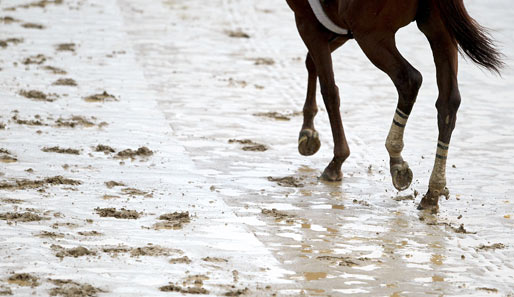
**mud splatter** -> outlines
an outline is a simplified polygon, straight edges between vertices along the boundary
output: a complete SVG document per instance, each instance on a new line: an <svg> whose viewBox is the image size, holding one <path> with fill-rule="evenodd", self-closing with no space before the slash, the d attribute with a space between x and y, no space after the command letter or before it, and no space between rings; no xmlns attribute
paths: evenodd
<svg viewBox="0 0 514 297"><path fill-rule="evenodd" d="M42 24L32 23L24 23L21 25L23 28L32 29L38 29L40 30L45 29L45 26L41 25Z"/></svg>
<svg viewBox="0 0 514 297"><path fill-rule="evenodd" d="M18 161L8 150L0 148L0 162L3 163L13 163Z"/></svg>
<svg viewBox="0 0 514 297"><path fill-rule="evenodd" d="M127 186L123 183L121 182L111 181L107 181L109 182L105 182L106 187L110 189L114 188L115 187Z"/></svg>
<svg viewBox="0 0 514 297"><path fill-rule="evenodd" d="M45 147L41 149L44 152L50 152L64 154L68 154L79 155L80 153L81 152L77 149L65 148L61 148L57 146L53 147Z"/></svg>
<svg viewBox="0 0 514 297"><path fill-rule="evenodd" d="M25 212L21 213L15 212L3 212L5 213L0 213L0 220L12 221L23 222L32 222L46 220L50 220L50 218L46 217L39 216L39 215L32 212Z"/></svg>
<svg viewBox="0 0 514 297"><path fill-rule="evenodd" d="M171 264L190 264L192 261L186 256L182 256L184 257L174 258L170 259L169 262Z"/></svg>
<svg viewBox="0 0 514 297"><path fill-rule="evenodd" d="M35 236L42 238L49 238L53 239L60 238L64 238L65 235L62 233L58 233L46 231L43 231L36 235Z"/></svg>
<svg viewBox="0 0 514 297"><path fill-rule="evenodd" d="M96 94L85 97L84 100L87 102L99 102L114 101L118 101L118 100L115 96L110 94L105 91L102 93Z"/></svg>
<svg viewBox="0 0 514 297"><path fill-rule="evenodd" d="M130 254L131 257L135 257L148 256L155 257L176 255L177 254L181 254L182 252L181 250L168 248L157 245L148 244L147 246L141 247L135 247L135 248L122 245L111 247L107 246L102 248L102 251L111 255L111 256L115 256L119 254Z"/></svg>
<svg viewBox="0 0 514 297"><path fill-rule="evenodd" d="M249 289L247 288L242 289L232 290L224 293L223 296L237 296L246 295L249 291Z"/></svg>
<svg viewBox="0 0 514 297"><path fill-rule="evenodd" d="M56 256L57 257L63 259L61 258L68 257L73 257L75 258L85 256L92 256L96 255L96 252L90 250L82 246L80 246L73 248L67 249L61 246L57 245L52 245L51 248L56 251L57 251Z"/></svg>
<svg viewBox="0 0 514 297"><path fill-rule="evenodd" d="M95 208L95 210L100 217L111 217L119 219L139 219L142 213L140 213L135 210L128 210L124 208L119 209L121 210L117 210L114 208Z"/></svg>
<svg viewBox="0 0 514 297"><path fill-rule="evenodd" d="M134 151L135 150L130 149L126 149L122 151L118 152L116 156L123 159L128 158L134 159L137 157L148 157L153 155L154 154L152 150L151 150L145 146L143 146Z"/></svg>
<svg viewBox="0 0 514 297"><path fill-rule="evenodd" d="M116 151L112 147L105 145L100 144L96 146L95 149L96 152L104 152L106 154L113 153Z"/></svg>
<svg viewBox="0 0 514 297"><path fill-rule="evenodd" d="M273 112L263 112L259 113L255 113L252 115L260 117L264 117L280 121L290 121L292 117L301 115L303 113L301 112L291 112L287 113Z"/></svg>
<svg viewBox="0 0 514 297"><path fill-rule="evenodd" d="M91 231L84 231L78 232L79 235L84 236L92 237L93 236L103 236L104 234L97 231L93 231L95 230Z"/></svg>
<svg viewBox="0 0 514 297"><path fill-rule="evenodd" d="M135 188L133 188L127 187L129 188L124 188L121 190L122 194L134 197L137 196L143 196L147 198L149 198L153 197L153 194L148 192L143 191Z"/></svg>
<svg viewBox="0 0 514 297"><path fill-rule="evenodd" d="M371 206L367 201L354 199L352 202L355 204L359 204L364 206L369 207Z"/></svg>
<svg viewBox="0 0 514 297"><path fill-rule="evenodd" d="M500 249L504 249L507 247L504 244L500 243L493 243L495 244L487 245L481 244L480 246L475 249L481 251L486 251Z"/></svg>
<svg viewBox="0 0 514 297"><path fill-rule="evenodd" d="M206 262L219 263L228 263L228 260L223 258L216 257L212 257L208 256L209 257L205 257L201 259Z"/></svg>
<svg viewBox="0 0 514 297"><path fill-rule="evenodd" d="M261 58L257 58L253 59L255 65L266 65L271 66L269 65L274 65L275 63L274 59L270 58L265 58L259 57Z"/></svg>
<svg viewBox="0 0 514 297"><path fill-rule="evenodd" d="M54 74L62 75L66 75L67 73L66 71L60 68L52 66L44 66L43 69L50 72Z"/></svg>
<svg viewBox="0 0 514 297"><path fill-rule="evenodd" d="M268 181L275 182L280 186L287 187L292 187L299 188L304 187L304 184L303 184L301 179L297 177L293 176L283 177L273 177L269 176L268 178L267 176Z"/></svg>
<svg viewBox="0 0 514 297"><path fill-rule="evenodd" d="M83 183L81 181L65 178L61 176L55 176L53 177L49 177L41 180L37 180L19 179L14 181L10 183L8 182L4 182L0 183L0 189L11 190L16 190L33 189L42 187L48 185L56 186L57 185L79 185Z"/></svg>
<svg viewBox="0 0 514 297"><path fill-rule="evenodd" d="M61 78L59 79L53 83L52 84L52 85L63 86L77 86L77 84L75 80L71 78Z"/></svg>
<svg viewBox="0 0 514 297"><path fill-rule="evenodd" d="M229 138L228 143L238 143L243 145L242 150L247 151L265 151L269 149L265 146L265 145L257 143L249 139L245 139L241 140L237 139L230 139Z"/></svg>
<svg viewBox="0 0 514 297"><path fill-rule="evenodd" d="M282 212L274 208L270 210L268 209L262 209L261 212L262 214L275 218L276 221L278 222L284 220L288 223L290 223L294 222L294 220L295 216L293 215L288 214L284 212Z"/></svg>
<svg viewBox="0 0 514 297"><path fill-rule="evenodd" d="M59 287L52 288L50 291L50 296L78 297L95 297L99 293L105 293L106 291L100 289L93 286L89 284L82 284L75 282L71 280L61 280L55 279L57 280L50 280L53 284Z"/></svg>
<svg viewBox="0 0 514 297"><path fill-rule="evenodd" d="M75 52L75 46L77 46L73 43L63 43L55 45L57 51L66 51Z"/></svg>
<svg viewBox="0 0 514 297"><path fill-rule="evenodd" d="M341 256L318 256L317 258L318 260L327 261L331 263L336 264L339 266L343 266L347 267L356 266L359 264L355 262L355 260L349 257Z"/></svg>
<svg viewBox="0 0 514 297"><path fill-rule="evenodd" d="M165 292L179 292L185 294L210 294L208 293L210 292L203 288L199 287L188 287L184 288L180 286L174 284L170 282L169 285L166 285L159 288L160 291Z"/></svg>
<svg viewBox="0 0 514 297"><path fill-rule="evenodd" d="M6 24L10 24L19 22L21 21L10 16L6 16L4 17L0 17L0 22Z"/></svg>
<svg viewBox="0 0 514 297"><path fill-rule="evenodd" d="M0 285L0 296L8 296L13 295L12 290L8 287L6 287L2 285Z"/></svg>
<svg viewBox="0 0 514 297"><path fill-rule="evenodd" d="M157 230L164 229L180 229L182 228L184 224L190 223L190 217L189 212L185 211L187 212L177 212L160 215L158 219L163 221L165 222L159 222L153 225L153 228Z"/></svg>
<svg viewBox="0 0 514 297"><path fill-rule="evenodd" d="M33 288L40 285L39 280L39 278L30 274L26 273L18 273L13 275L8 278L7 282L11 284L15 284L19 286L29 286Z"/></svg>
<svg viewBox="0 0 514 297"><path fill-rule="evenodd" d="M24 41L23 39L19 38L7 38L9 39L1 40L0 41L0 46L1 48L5 48L10 45L8 44L13 44L15 45Z"/></svg>
<svg viewBox="0 0 514 297"><path fill-rule="evenodd" d="M18 94L26 98L37 101L53 102L54 101L59 97L57 94L46 94L40 91L36 90L20 90Z"/></svg>
<svg viewBox="0 0 514 297"><path fill-rule="evenodd" d="M38 65L43 64L48 59L42 54L37 54L39 55L30 56L26 58L22 61L22 64L27 65L35 64Z"/></svg>
<svg viewBox="0 0 514 297"><path fill-rule="evenodd" d="M24 200L18 199L8 198L4 198L0 200L2 201L2 202L10 204L20 204L24 202Z"/></svg>
<svg viewBox="0 0 514 297"><path fill-rule="evenodd" d="M48 5L53 4L58 5L63 3L63 0L40 0L42 1L38 1L26 4L15 6L4 9L5 10L15 10L18 8L22 8L27 9L35 7L45 8Z"/></svg>
<svg viewBox="0 0 514 297"><path fill-rule="evenodd" d="M250 38L250 35L246 33L239 29L240 30L226 30L225 33L226 34L230 37L233 38Z"/></svg>
<svg viewBox="0 0 514 297"><path fill-rule="evenodd" d="M36 126L46 126L48 125L43 122L42 122L40 118L36 116L35 115L35 119L28 119L30 120L20 119L17 114L12 117L12 120L17 124L21 125Z"/></svg>
<svg viewBox="0 0 514 297"><path fill-rule="evenodd" d="M81 126L82 127L91 127L95 126L94 117L90 120L82 116L73 116L69 118L68 119L60 118L55 122L58 128L59 127L68 127L73 128Z"/></svg>

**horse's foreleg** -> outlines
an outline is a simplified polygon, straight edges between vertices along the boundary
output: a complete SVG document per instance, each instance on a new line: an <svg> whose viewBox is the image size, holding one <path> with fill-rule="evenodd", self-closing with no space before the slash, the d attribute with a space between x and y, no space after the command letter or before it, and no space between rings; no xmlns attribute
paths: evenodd
<svg viewBox="0 0 514 297"><path fill-rule="evenodd" d="M339 109L340 102L338 88L335 83L331 55L330 39L332 34L327 32L317 21L314 16L310 17L302 17L297 15L296 19L298 30L302 38L308 49L319 78L322 96L329 116L334 142L334 156L332 160L323 172L322 178L331 181L337 181L342 179L341 165L350 153L348 145L345 136Z"/></svg>
<svg viewBox="0 0 514 297"><path fill-rule="evenodd" d="M391 127L388 134L385 145L390 157L390 168L393 184L397 190L405 190L410 186L413 176L408 164L403 159L401 153L404 146L403 137L406 124L410 113L416 100L417 94L422 82L422 75L406 61L397 50L393 33L388 37L368 35L363 38L356 38L360 46L372 63L387 74L392 80L397 89L399 97L397 106Z"/></svg>
<svg viewBox="0 0 514 297"><path fill-rule="evenodd" d="M306 68L308 72L308 79L306 100L303 109L303 124L299 135L298 148L300 154L308 156L315 154L319 149L321 144L319 138L318 132L314 129L314 118L317 113L316 94L317 74L316 67L310 53L308 53L305 62ZM329 44L332 52L346 42L349 39L345 37L334 38Z"/></svg>
<svg viewBox="0 0 514 297"><path fill-rule="evenodd" d="M459 92L457 79L458 65L458 51L456 46L447 33L443 31L428 31L424 31L430 42L432 49L436 66L437 80L439 91L439 95L436 103L439 134L435 161L429 183L429 189L419 205L418 209L428 209L437 210L439 197L449 195L446 185L446 174L445 176L446 163L451 136L455 127L457 111L461 101Z"/></svg>

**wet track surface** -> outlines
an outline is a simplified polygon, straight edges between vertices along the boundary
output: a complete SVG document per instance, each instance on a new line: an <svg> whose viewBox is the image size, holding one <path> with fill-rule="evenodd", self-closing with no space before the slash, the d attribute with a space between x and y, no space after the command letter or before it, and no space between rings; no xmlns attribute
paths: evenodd
<svg viewBox="0 0 514 297"><path fill-rule="evenodd" d="M104 290L99 296L139 291L149 295L164 294L156 289L164 283L149 272L132 289L121 289L139 270L153 268L179 283L180 269L209 275L211 281L203 280L211 295L223 295L240 273L238 288L248 287L247 296L425 296L514 296L514 279L514 204L514 168L513 95L514 70L508 65L502 78L484 72L462 58L460 66L460 89L463 98L449 154L447 174L450 198L440 202L440 212L436 215L417 212L416 207L427 188L437 143L435 71L428 44L414 23L400 31L397 38L400 51L424 75L424 83L406 129L404 157L414 171L414 182L408 190L398 193L391 184L384 141L396 106L396 91L387 76L372 66L353 40L334 54L336 80L340 88L343 122L352 154L343 166L343 183L326 183L317 179L332 156L332 139L327 116L321 103L316 123L323 145L314 157L299 156L296 145L306 84L305 49L295 29L293 16L285 2L270 0L255 2L216 0L206 6L204 1L160 1L150 4L134 0L119 0L85 4L77 1L77 11L88 15L83 21L94 23L93 12L100 15L96 42L82 32L76 32L78 47L80 66L89 64L80 51L88 46L116 56L115 51L128 51L118 61L98 60L89 69L69 71L84 82L79 91L95 92L103 83L122 99L118 102L95 106L94 112L87 103L68 106L71 114L86 110L100 119L116 115L99 135L84 132L80 145L104 143L120 148L145 145L157 151L150 164L133 162L119 170L117 162L96 156L73 161L81 168L72 176L94 180L93 187L108 178L152 189L153 199L118 202L115 207L129 207L156 214L179 209L197 213L191 227L173 234L141 230L141 225L150 227L152 222L131 223L123 235L116 233L124 228L121 222L97 242L80 244L91 247L119 244L146 245L149 241L166 247L171 237L181 251L193 259L193 264L179 268L152 261L123 260L128 272L111 284L118 259L98 260L79 257L71 266L58 262L33 272L43 274L57 271L77 279L81 265L88 268L89 283ZM501 0L492 5L477 1L466 1L470 14L493 31L494 36L501 41L507 65L513 64L514 44L509 37L514 27L509 1ZM1 143L20 159L17 163L2 163L5 181L25 170L24 145L35 131L16 128L9 122ZM16 72L5 66L1 73L7 95L39 80L37 76L13 82L24 73L21 65ZM18 240L1 242L1 251L12 258L21 255L10 251L38 228L30 227L24 233L1 221L3 234L22 234ZM18 107L14 97L0 120L6 122L17 107L21 113L42 113L49 107ZM81 206L98 190L94 187L66 194ZM209 256L227 258L231 261L217 269L194 261ZM49 132L64 146L76 133ZM67 202L64 208L80 221L91 215L75 211L73 203ZM12 260L4 260L3 280L17 269ZM18 191L16 195L37 201L39 193ZM167 194L187 193L181 202L167 200ZM19 9L15 12L3 12L21 18L31 14ZM27 295L31 291L18 291L7 280L1 285ZM2 189L2 197L15 198L12 191ZM101 199L94 207L113 206ZM88 167L89 163L103 173L95 175ZM117 117L121 109L131 116ZM58 175L61 166L49 166ZM50 208L59 211L59 199ZM111 278L93 277L98 272ZM30 259L22 269L29 272ZM37 253L36 245L25 249ZM208 252L202 249L202 242L209 246ZM91 268L101 262L101 270ZM12 206L2 205L4 213Z"/></svg>

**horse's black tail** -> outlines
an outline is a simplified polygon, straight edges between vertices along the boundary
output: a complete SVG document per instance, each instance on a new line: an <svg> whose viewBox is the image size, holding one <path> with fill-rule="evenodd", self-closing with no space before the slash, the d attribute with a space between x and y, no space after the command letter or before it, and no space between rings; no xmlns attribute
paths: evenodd
<svg viewBox="0 0 514 297"><path fill-rule="evenodd" d="M468 13L464 5L463 0L436 0L442 19L448 31L452 37L460 47L460 51L468 56L472 61L485 68L500 74L500 70L504 65L502 59L503 55L495 48L494 43L487 30L475 21Z"/></svg>

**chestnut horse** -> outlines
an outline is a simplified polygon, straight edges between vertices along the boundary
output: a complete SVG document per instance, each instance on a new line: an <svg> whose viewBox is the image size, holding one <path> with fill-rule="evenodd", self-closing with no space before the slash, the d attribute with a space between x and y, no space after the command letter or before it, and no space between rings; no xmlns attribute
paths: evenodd
<svg viewBox="0 0 514 297"><path fill-rule="evenodd" d="M389 76L396 87L399 97L392 124L385 145L390 157L390 170L394 187L399 190L405 190L410 186L412 179L412 172L402 156L404 130L422 82L422 76L399 52L395 44L395 34L397 30L416 20L418 27L428 40L432 50L435 63L439 95L436 103L439 132L435 162L430 179L428 191L417 208L437 210L439 197L448 195L445 172L446 162L451 135L455 125L457 111L461 102L457 79L459 49L477 64L498 73L503 64L500 53L494 48L492 41L485 29L469 16L462 0L285 0L294 12L297 28L308 50L306 65L308 72L308 83L306 101L303 109L304 119L299 138L298 150L303 155L311 155L317 152L320 146L318 134L314 127L313 120L317 112L316 99L316 83L318 77L322 96L329 116L334 142L334 157L322 173L322 178L329 181L338 181L342 179L341 165L350 154L339 110L340 104L339 92L335 82L332 64L331 53L350 39L354 38L370 61Z"/></svg>

